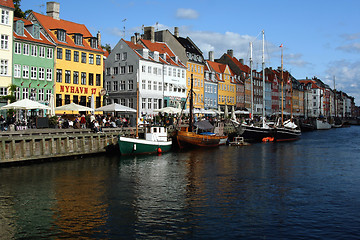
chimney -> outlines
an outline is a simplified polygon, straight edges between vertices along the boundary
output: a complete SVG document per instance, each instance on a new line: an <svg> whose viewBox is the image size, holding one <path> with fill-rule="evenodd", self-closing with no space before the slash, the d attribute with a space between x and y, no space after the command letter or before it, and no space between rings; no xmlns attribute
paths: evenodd
<svg viewBox="0 0 360 240"><path fill-rule="evenodd" d="M155 40L154 27L150 26L151 27L145 27L144 30L144 39L149 40L152 42L155 42Z"/></svg>
<svg viewBox="0 0 360 240"><path fill-rule="evenodd" d="M48 2L46 3L47 11L46 9L47 15L48 16L49 16L57 20L60 20L59 14L60 12L60 3L56 2Z"/></svg>
<svg viewBox="0 0 360 240"><path fill-rule="evenodd" d="M178 27L174 27L174 33L175 37L177 37L178 39L179 35L179 31Z"/></svg>
<svg viewBox="0 0 360 240"><path fill-rule="evenodd" d="M209 51L209 61L215 62L214 61L214 52L213 51Z"/></svg>
<svg viewBox="0 0 360 240"><path fill-rule="evenodd" d="M159 62L159 52L157 51L155 51L153 52L154 56L154 60L157 62Z"/></svg>
<svg viewBox="0 0 360 240"><path fill-rule="evenodd" d="M101 35L99 30L97 34L98 45L101 47Z"/></svg>
<svg viewBox="0 0 360 240"><path fill-rule="evenodd" d="M231 57L233 58L233 51L234 50L230 49L228 51L227 49L227 54Z"/></svg>
<svg viewBox="0 0 360 240"><path fill-rule="evenodd" d="M135 36L131 36L131 42L135 44L136 43L135 40Z"/></svg>
<svg viewBox="0 0 360 240"><path fill-rule="evenodd" d="M135 43L137 43L140 39L140 33L135 33Z"/></svg>
<svg viewBox="0 0 360 240"><path fill-rule="evenodd" d="M244 59L239 59L239 61L243 66L244 64Z"/></svg>

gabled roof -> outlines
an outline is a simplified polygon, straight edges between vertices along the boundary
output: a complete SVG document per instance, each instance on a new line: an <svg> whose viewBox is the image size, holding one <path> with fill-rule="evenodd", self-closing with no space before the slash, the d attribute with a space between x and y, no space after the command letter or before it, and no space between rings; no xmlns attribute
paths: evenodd
<svg viewBox="0 0 360 240"><path fill-rule="evenodd" d="M249 67L246 65L242 64L239 60L234 57L232 57L228 54L225 55L231 60L239 67L241 71L248 73L250 73L250 67Z"/></svg>
<svg viewBox="0 0 360 240"><path fill-rule="evenodd" d="M14 7L13 0L0 0L0 6L3 6L15 9Z"/></svg>
<svg viewBox="0 0 360 240"><path fill-rule="evenodd" d="M306 79L304 80L298 80L299 82L305 84L303 85L311 84L311 88L314 89L320 89L320 88L316 83L314 80L310 79Z"/></svg>
<svg viewBox="0 0 360 240"><path fill-rule="evenodd" d="M185 49L188 52L203 56L202 55L202 53L198 47L193 43L189 37L185 38L181 37L176 37L176 38L179 42Z"/></svg>
<svg viewBox="0 0 360 240"><path fill-rule="evenodd" d="M51 42L40 30L40 38L38 39L33 37L28 31L25 27L24 28L24 35L22 36L17 34L14 28L13 34L15 39L19 39L39 43L56 46L55 45L53 42ZM16 17L14 17L14 22L18 21L20 20L24 22L24 27L25 26L33 25L33 23L31 21L24 19Z"/></svg>
<svg viewBox="0 0 360 240"><path fill-rule="evenodd" d="M32 13L39 23L54 41L56 43L62 45L66 45L70 47L86 49L87 50L103 52L103 50L99 46L95 49L91 47L85 39L88 38L93 38L93 37L84 24L80 24L60 19L60 20L55 19L49 16L44 15L34 12ZM61 29L66 31L66 42L58 41L57 36L51 31L56 29ZM73 39L68 34L81 34L83 37L83 46L76 45Z"/></svg>
<svg viewBox="0 0 360 240"><path fill-rule="evenodd" d="M167 61L162 63L165 63L170 64L175 66L186 67L179 59L177 63L174 59L176 55L174 53L168 46L166 43L160 42L151 42L150 40L140 39L140 42L148 49L152 52L156 51L160 53L158 54L166 54L165 59L163 59L163 60ZM161 62L161 57L160 60Z"/></svg>

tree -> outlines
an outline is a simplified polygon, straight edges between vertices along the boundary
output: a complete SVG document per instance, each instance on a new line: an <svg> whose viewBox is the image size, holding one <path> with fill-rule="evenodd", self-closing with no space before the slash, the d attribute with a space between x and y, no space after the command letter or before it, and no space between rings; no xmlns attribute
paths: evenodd
<svg viewBox="0 0 360 240"><path fill-rule="evenodd" d="M14 5L15 9L14 14L15 17L24 18L26 18L28 15L32 10L25 10L27 11L23 12L20 7L21 0L13 0Z"/></svg>
<svg viewBox="0 0 360 240"><path fill-rule="evenodd" d="M1 99L10 101L10 103L15 102L16 98L15 96L15 92L18 86L13 84L9 85L9 94L5 96L2 96Z"/></svg>
<svg viewBox="0 0 360 240"><path fill-rule="evenodd" d="M111 48L110 44L105 44L105 46L102 45L101 47L106 50L110 53L111 53Z"/></svg>

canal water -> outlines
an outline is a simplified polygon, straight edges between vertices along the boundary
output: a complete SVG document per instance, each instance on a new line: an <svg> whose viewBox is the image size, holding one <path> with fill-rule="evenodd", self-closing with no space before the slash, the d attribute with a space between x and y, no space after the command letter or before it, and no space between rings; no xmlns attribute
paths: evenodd
<svg viewBox="0 0 360 240"><path fill-rule="evenodd" d="M360 239L360 127L352 127L304 133L299 141L288 143L263 143L240 147L224 146L216 148L167 153L160 156L121 157L117 156L101 156L5 168L0 169L0 239L57 239L61 238L78 239L278 239Z"/></svg>

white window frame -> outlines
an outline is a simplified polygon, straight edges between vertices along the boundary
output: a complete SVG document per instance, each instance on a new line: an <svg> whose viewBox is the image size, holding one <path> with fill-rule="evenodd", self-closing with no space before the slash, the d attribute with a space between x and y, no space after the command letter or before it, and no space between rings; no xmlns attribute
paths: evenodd
<svg viewBox="0 0 360 240"><path fill-rule="evenodd" d="M21 65L17 64L14 64L14 78L21 78Z"/></svg>
<svg viewBox="0 0 360 240"><path fill-rule="evenodd" d="M39 67L38 70L38 76L39 80L44 80L45 78L45 68L41 67Z"/></svg>
<svg viewBox="0 0 360 240"><path fill-rule="evenodd" d="M45 47L41 46L39 48L39 57L44 58L45 58Z"/></svg>
<svg viewBox="0 0 360 240"><path fill-rule="evenodd" d="M9 36L4 34L1 34L0 49L7 50L9 49Z"/></svg>
<svg viewBox="0 0 360 240"><path fill-rule="evenodd" d="M46 80L48 81L52 81L52 69L51 68L47 68L46 71Z"/></svg>
<svg viewBox="0 0 360 240"><path fill-rule="evenodd" d="M22 68L22 78L27 78L28 80L29 76L29 66L25 65L23 65Z"/></svg>
<svg viewBox="0 0 360 240"><path fill-rule="evenodd" d="M53 57L53 49L51 48L47 48L47 57L48 59L52 59Z"/></svg>
<svg viewBox="0 0 360 240"><path fill-rule="evenodd" d="M0 62L0 75L3 76L7 76L8 74L8 60L6 59L1 59Z"/></svg>
<svg viewBox="0 0 360 240"><path fill-rule="evenodd" d="M1 24L9 25L9 22L10 14L8 10L2 9L1 12Z"/></svg>
<svg viewBox="0 0 360 240"><path fill-rule="evenodd" d="M37 56L37 52L38 50L36 45L31 45L31 56L37 57L35 56Z"/></svg>
<svg viewBox="0 0 360 240"><path fill-rule="evenodd" d="M21 46L22 48L21 43L17 42L16 42L15 41L14 53L17 54L21 54Z"/></svg>
<svg viewBox="0 0 360 240"><path fill-rule="evenodd" d="M37 79L37 67L31 66L31 79Z"/></svg>

